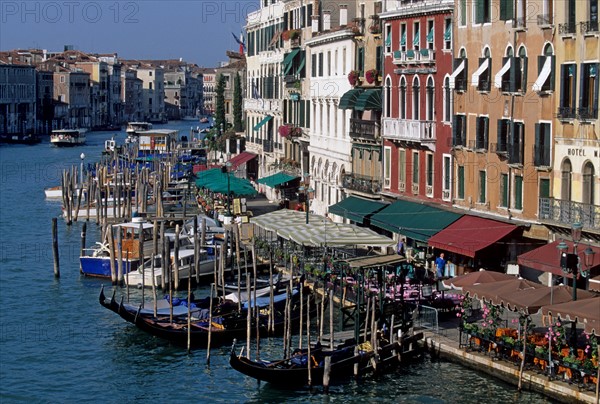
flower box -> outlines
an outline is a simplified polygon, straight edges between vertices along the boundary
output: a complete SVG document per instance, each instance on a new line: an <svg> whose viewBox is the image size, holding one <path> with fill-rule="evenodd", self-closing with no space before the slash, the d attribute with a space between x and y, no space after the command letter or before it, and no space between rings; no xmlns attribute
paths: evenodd
<svg viewBox="0 0 600 404"><path fill-rule="evenodd" d="M365 74L365 78L367 82L367 83L372 84L377 81L378 77L378 70L374 69L370 69L372 70L368 70Z"/></svg>
<svg viewBox="0 0 600 404"><path fill-rule="evenodd" d="M353 86L360 84L360 72L357 70L352 70L348 75L348 77L349 83Z"/></svg>

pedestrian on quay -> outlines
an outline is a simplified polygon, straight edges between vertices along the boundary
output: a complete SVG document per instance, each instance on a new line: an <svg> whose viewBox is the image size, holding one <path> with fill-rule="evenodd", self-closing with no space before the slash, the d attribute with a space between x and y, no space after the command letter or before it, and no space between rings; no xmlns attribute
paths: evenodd
<svg viewBox="0 0 600 404"><path fill-rule="evenodd" d="M437 258L435 262L436 270L436 278L441 278L445 276L445 273L446 261L444 257L444 253L441 253L439 257Z"/></svg>

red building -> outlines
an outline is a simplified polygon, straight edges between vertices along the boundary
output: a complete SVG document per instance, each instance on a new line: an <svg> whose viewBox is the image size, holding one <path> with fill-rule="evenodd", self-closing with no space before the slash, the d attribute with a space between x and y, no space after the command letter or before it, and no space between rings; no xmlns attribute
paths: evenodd
<svg viewBox="0 0 600 404"><path fill-rule="evenodd" d="M382 124L384 176L382 194L392 198L411 197L442 203L451 203L452 169L451 141L452 133L452 93L449 83L452 72L452 19L453 1L425 0L406 2L386 2L381 16L383 29L384 47L383 98Z"/></svg>

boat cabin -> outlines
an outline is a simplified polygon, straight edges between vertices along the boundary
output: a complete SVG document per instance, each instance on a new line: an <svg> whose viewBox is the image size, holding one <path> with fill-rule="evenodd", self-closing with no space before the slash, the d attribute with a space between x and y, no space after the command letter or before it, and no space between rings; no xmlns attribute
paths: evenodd
<svg viewBox="0 0 600 404"><path fill-rule="evenodd" d="M178 139L178 131L169 129L158 129L154 130L150 130L137 133L139 137L139 154L144 155L160 153L166 153L175 150L175 145Z"/></svg>

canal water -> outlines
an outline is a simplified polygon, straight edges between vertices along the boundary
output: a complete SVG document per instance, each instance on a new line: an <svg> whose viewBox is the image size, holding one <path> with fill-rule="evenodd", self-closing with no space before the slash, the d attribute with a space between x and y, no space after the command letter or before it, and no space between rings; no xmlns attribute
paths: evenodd
<svg viewBox="0 0 600 404"><path fill-rule="evenodd" d="M62 170L81 163L80 154L85 153L85 163L98 162L104 142L115 132L89 132L86 145L69 149L52 148L47 139L41 144L33 146L0 146L0 402L131 402L135 401L172 402L274 402L395 402L418 403L496 402L549 403L550 399L535 393L517 394L515 387L456 364L426 357L379 378L332 386L329 397L317 390L281 390L245 377L228 367L229 347L213 350L210 367L206 367L206 350L197 350L189 355L184 350L147 335L99 305L98 296L101 286L106 285L108 295L113 290L109 282L80 276L78 263L81 223L68 227L60 218L58 229L61 277L54 279L51 243L51 218L60 216L60 202L45 200L44 188L59 185ZM262 341L262 358L281 355L282 339L274 338ZM89 222L87 235L88 247L98 240L98 229L94 222ZM189 134L190 121L162 125ZM119 144L125 139L125 132L119 132L115 138Z"/></svg>

